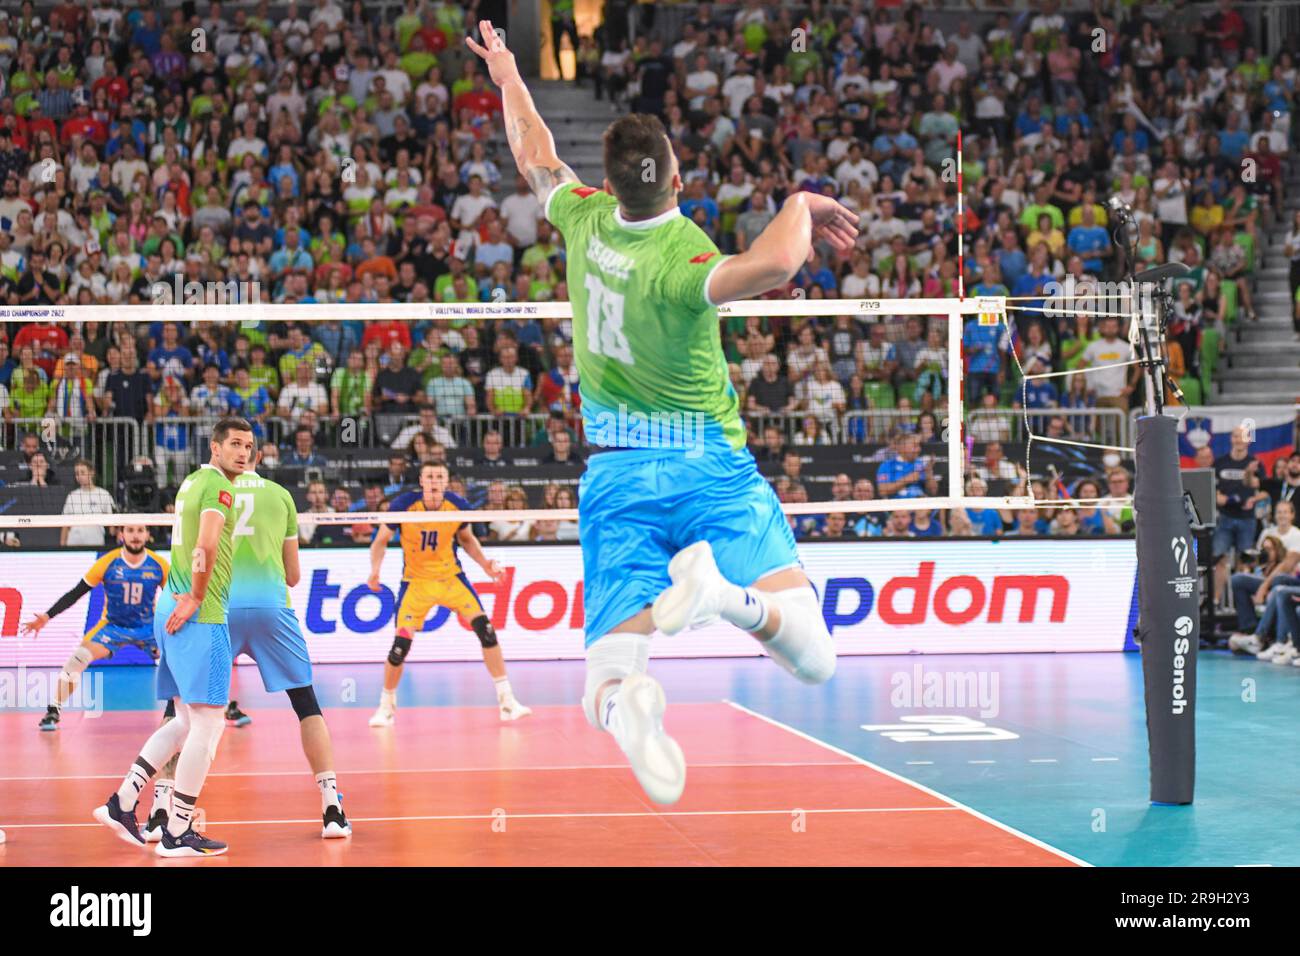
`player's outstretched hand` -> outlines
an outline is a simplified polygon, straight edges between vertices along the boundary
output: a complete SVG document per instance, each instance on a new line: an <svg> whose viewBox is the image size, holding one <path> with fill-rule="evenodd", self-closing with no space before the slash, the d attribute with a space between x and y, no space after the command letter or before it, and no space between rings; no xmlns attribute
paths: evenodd
<svg viewBox="0 0 1300 956"><path fill-rule="evenodd" d="M175 634L194 614L201 604L191 593L186 592L178 597L176 605L173 611L169 616L165 625L166 633Z"/></svg>
<svg viewBox="0 0 1300 956"><path fill-rule="evenodd" d="M41 629L47 624L50 619L48 614L42 613L36 616L22 625L21 629L21 633L29 633L36 636Z"/></svg>
<svg viewBox="0 0 1300 956"><path fill-rule="evenodd" d="M475 41L471 36L466 36L466 45L476 54L486 62L492 81L500 88L510 81L520 77L514 55L508 48L503 38L492 25L491 20L479 20L479 32L484 42Z"/></svg>
<svg viewBox="0 0 1300 956"><path fill-rule="evenodd" d="M831 197L810 192L805 199L812 218L814 240L827 241L837 252L846 253L852 251L858 235L858 214Z"/></svg>
<svg viewBox="0 0 1300 956"><path fill-rule="evenodd" d="M378 592L381 588L379 574L373 574L367 579L366 583L369 589L374 592Z"/></svg>
<svg viewBox="0 0 1300 956"><path fill-rule="evenodd" d="M489 560L485 568L486 571L494 581L499 581L505 576L505 570L497 560Z"/></svg>

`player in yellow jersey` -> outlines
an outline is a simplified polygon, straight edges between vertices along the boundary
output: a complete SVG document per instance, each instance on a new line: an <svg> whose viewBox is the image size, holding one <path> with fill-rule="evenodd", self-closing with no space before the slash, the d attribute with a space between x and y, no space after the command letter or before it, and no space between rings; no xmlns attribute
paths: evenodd
<svg viewBox="0 0 1300 956"><path fill-rule="evenodd" d="M461 548L495 581L505 574L497 561L488 559L468 523L436 522L425 523L381 524L371 547L371 573L367 583L372 591L380 590L380 571L387 546L399 528L404 564L402 586L398 596L397 633L385 666L384 689L379 707L368 723L373 727L391 727L395 721L396 691L414 638L435 606L447 607L472 627L481 644L484 661L496 687L501 721L512 721L529 715L532 711L518 702L510 686L502 653L492 624L461 566L457 549ZM471 510L468 501L446 490L451 476L444 465L426 464L420 468L420 491L403 494L392 502L389 511L438 512Z"/></svg>

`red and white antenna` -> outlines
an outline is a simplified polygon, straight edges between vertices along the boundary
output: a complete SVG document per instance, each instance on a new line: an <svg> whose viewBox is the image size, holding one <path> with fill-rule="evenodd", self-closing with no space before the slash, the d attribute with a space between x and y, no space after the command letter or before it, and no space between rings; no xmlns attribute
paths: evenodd
<svg viewBox="0 0 1300 956"><path fill-rule="evenodd" d="M956 135L956 169L958 194L957 199L957 216L958 288L958 299L964 299L964 194L962 140L962 134L959 128Z"/></svg>

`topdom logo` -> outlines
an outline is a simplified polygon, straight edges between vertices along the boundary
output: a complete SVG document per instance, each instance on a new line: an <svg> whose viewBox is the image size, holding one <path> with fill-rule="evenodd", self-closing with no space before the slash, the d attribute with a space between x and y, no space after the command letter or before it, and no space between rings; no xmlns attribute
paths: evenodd
<svg viewBox="0 0 1300 956"><path fill-rule="evenodd" d="M1047 620L1052 623L1064 623L1069 599L1070 581L1062 575L995 575L990 581L968 574L954 575L935 581L935 561L922 561L915 576L902 575L891 577L876 596L871 582L861 577L830 578L826 583L822 610L829 629L861 623L876 606L882 623L898 626L923 625L934 619L943 624L962 625L982 619L989 623L1003 623L1007 618L1008 597L1017 595L1018 611L1013 611L1013 622L1032 623L1039 621L1040 596L1046 598ZM856 592L857 600L855 607L843 592Z"/></svg>
<svg viewBox="0 0 1300 956"><path fill-rule="evenodd" d="M1060 575L995 575L991 579L962 574L936 579L936 562L922 561L915 574L890 577L878 592L865 577L833 577L826 580L822 598L824 618L830 630L860 624L876 609L882 623L898 626L923 625L935 621L954 626L981 620L990 623L1064 623L1071 589L1067 578ZM500 582L473 582L496 630L514 627L537 633L557 628L581 630L584 624L582 581L567 584L554 580L533 580L516 590L516 567L508 566ZM392 625L397 599L389 587L373 593L360 581L345 591L343 585L331 582L329 568L313 570L303 619L311 634L332 634L340 630L358 634L371 634ZM441 629L451 614L446 608L438 608L421 629L426 632Z"/></svg>
<svg viewBox="0 0 1300 956"><path fill-rule="evenodd" d="M534 580L514 594L515 568L508 565L500 582L474 582L474 589L489 611L493 627L501 631L508 626L509 611L513 610L513 624L527 631L545 631L560 626L580 631L584 625L582 582L577 582L571 594L558 580ZM396 610L396 597L388 587L381 587L379 592L371 592L363 581L344 594L342 586L330 582L328 569L320 568L313 571L305 614L306 627L312 634L328 634L336 632L341 624L344 630L359 634L373 633L391 624ZM433 631L443 626L451 613L446 607L439 607L426 622L421 631Z"/></svg>

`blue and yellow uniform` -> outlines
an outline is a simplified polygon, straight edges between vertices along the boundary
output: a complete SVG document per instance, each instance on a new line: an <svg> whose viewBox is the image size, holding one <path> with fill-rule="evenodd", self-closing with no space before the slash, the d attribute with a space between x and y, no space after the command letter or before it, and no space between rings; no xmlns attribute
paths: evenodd
<svg viewBox="0 0 1300 956"><path fill-rule="evenodd" d="M83 579L86 585L92 588L102 584L104 591L104 611L100 621L86 634L86 639L107 649L111 653L118 648L131 645L148 652L156 659L159 653L154 637L153 624L156 593L165 581L169 571L168 562L151 550L146 549L138 566L129 565L126 549L119 547L104 554L94 563Z"/></svg>
<svg viewBox="0 0 1300 956"><path fill-rule="evenodd" d="M398 596L397 627L414 633L422 627L431 609L436 606L446 607L468 622L485 613L478 597L463 571L459 558L456 535L466 523L413 523L387 525L390 529L399 532L404 561L402 586ZM417 491L399 495L390 505L390 511L427 512L422 493ZM445 493L438 511L468 511L472 508L465 499L453 493Z"/></svg>

